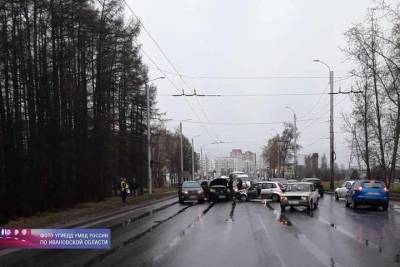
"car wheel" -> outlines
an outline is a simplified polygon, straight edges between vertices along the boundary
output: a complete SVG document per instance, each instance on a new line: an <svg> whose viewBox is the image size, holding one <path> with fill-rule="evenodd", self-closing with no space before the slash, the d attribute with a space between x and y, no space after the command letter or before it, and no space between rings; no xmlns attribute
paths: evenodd
<svg viewBox="0 0 400 267"><path fill-rule="evenodd" d="M201 199L197 202L201 203L204 203L205 199Z"/></svg>
<svg viewBox="0 0 400 267"><path fill-rule="evenodd" d="M382 207L383 211L387 211L388 207L388 204L384 204Z"/></svg>
<svg viewBox="0 0 400 267"><path fill-rule="evenodd" d="M339 199L339 197L337 193L335 191L335 198L337 202Z"/></svg>
<svg viewBox="0 0 400 267"><path fill-rule="evenodd" d="M285 205L281 205L281 212L285 212L286 206Z"/></svg>
<svg viewBox="0 0 400 267"><path fill-rule="evenodd" d="M272 201L277 202L279 201L279 196L275 194L273 195L272 196Z"/></svg>
<svg viewBox="0 0 400 267"><path fill-rule="evenodd" d="M346 202L345 207L348 208L350 207L350 203L348 201L346 197Z"/></svg>

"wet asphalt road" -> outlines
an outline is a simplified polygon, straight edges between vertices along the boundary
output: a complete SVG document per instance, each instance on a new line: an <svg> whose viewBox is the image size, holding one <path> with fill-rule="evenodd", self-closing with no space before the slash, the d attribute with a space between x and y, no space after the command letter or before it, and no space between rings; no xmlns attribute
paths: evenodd
<svg viewBox="0 0 400 267"><path fill-rule="evenodd" d="M355 211L344 207L344 201L335 201L333 197L326 195L320 202L319 208L311 214L297 209L281 213L279 205L275 203L263 204L259 202L227 202L196 204L179 204L173 199L131 212L125 216L102 222L95 227L111 227L113 237L113 248L109 250L94 250L90 251L76 250L40 250L22 251L4 256L0 258L0 266L209 266L384 266L400 266L400 212L399 205L394 205L386 212L367 208Z"/></svg>

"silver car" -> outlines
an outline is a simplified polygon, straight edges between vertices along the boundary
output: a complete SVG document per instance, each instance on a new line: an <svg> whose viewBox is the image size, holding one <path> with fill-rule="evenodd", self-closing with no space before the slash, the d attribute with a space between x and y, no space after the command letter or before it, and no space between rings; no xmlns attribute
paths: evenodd
<svg viewBox="0 0 400 267"><path fill-rule="evenodd" d="M347 193L351 188L355 181L345 181L340 187L336 188L335 193L335 199L338 200L340 199L338 198L346 198L347 194Z"/></svg>

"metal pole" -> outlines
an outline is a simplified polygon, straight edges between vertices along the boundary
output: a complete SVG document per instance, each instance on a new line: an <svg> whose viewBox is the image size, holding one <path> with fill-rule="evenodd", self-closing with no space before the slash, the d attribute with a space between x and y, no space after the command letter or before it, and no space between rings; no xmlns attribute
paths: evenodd
<svg viewBox="0 0 400 267"><path fill-rule="evenodd" d="M181 168L180 183L184 182L183 181L183 176L184 168L183 163L184 165L183 158L183 135L182 126L182 122L180 122L180 154Z"/></svg>
<svg viewBox="0 0 400 267"><path fill-rule="evenodd" d="M334 189L334 158L335 154L334 149L334 130L333 132L334 124L334 120L333 111L334 113L333 106L334 102L333 95L334 80L333 79L334 75L333 71L329 71L330 87L330 190L333 191Z"/></svg>
<svg viewBox="0 0 400 267"><path fill-rule="evenodd" d="M194 141L192 137L192 180L194 180L195 163L195 159L194 158L195 154L194 149Z"/></svg>
<svg viewBox="0 0 400 267"><path fill-rule="evenodd" d="M297 117L295 113L294 114L294 146L295 144L294 151L294 177L296 180L297 176L297 123Z"/></svg>
<svg viewBox="0 0 400 267"><path fill-rule="evenodd" d="M149 195L152 195L152 181L151 162L151 138L150 119L150 113L151 115L150 108L150 97L149 88L146 82L145 86L146 88L147 108L147 136L148 162L148 189Z"/></svg>

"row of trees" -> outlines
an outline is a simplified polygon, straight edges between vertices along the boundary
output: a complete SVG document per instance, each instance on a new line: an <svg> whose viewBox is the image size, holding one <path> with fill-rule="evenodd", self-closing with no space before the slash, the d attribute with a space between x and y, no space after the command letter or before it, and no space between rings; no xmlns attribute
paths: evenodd
<svg viewBox="0 0 400 267"><path fill-rule="evenodd" d="M295 135L297 135L297 140L299 136L299 133L292 123L285 123L284 128L281 134L278 134L268 140L266 145L263 148L263 158L265 162L269 165L271 172L272 177L284 177L285 173L288 169L291 164L291 168L293 171L294 165L289 162L293 161L295 149L299 150L302 147L294 143Z"/></svg>
<svg viewBox="0 0 400 267"><path fill-rule="evenodd" d="M39 211L62 208L84 201L99 201L111 195L113 185L117 184L120 177L135 177L140 187L147 185L146 160L146 85L148 81L146 66L142 62L136 40L141 28L136 21L125 23L123 19L123 1L119 0L28 0L24 1L0 1L0 219L0 224L16 216L27 216ZM154 148L156 162L162 162L161 157L169 158L171 164L175 164L177 149L168 147L176 141L166 142L163 153ZM152 115L156 113L155 104L156 88L150 87ZM165 133L166 139L176 139L176 134ZM189 143L185 138L185 151L191 151ZM158 165L153 165L157 176L161 175ZM156 137L152 142L161 143ZM189 161L185 155L185 162Z"/></svg>
<svg viewBox="0 0 400 267"><path fill-rule="evenodd" d="M370 9L364 22L351 27L346 33L347 45L344 51L357 67L351 72L356 78L354 86L359 93L352 96L353 106L352 115L345 118L346 128L351 134L352 138L351 142L352 150L356 156L360 169L364 169L368 178L382 179L390 186L395 178L398 161L400 129L400 5L392 6L382 3L377 7Z"/></svg>

